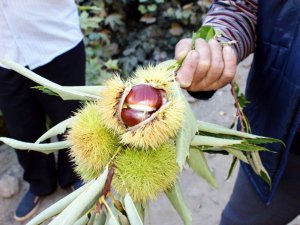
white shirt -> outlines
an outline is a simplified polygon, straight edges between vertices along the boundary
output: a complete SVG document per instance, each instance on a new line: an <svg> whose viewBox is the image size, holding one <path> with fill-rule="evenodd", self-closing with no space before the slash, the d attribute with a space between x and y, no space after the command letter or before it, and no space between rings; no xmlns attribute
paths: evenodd
<svg viewBox="0 0 300 225"><path fill-rule="evenodd" d="M10 60L33 69L43 65L49 62L56 57L76 46L83 38L79 25L79 19L77 7L74 0L0 0L0 58Z"/></svg>

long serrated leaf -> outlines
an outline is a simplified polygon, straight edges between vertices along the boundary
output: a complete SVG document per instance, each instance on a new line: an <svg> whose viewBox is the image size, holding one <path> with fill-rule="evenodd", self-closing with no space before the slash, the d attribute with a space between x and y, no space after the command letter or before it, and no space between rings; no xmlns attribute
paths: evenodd
<svg viewBox="0 0 300 225"><path fill-rule="evenodd" d="M231 129L218 125L198 120L197 122L199 131L203 131L216 134L224 134L231 135L244 138L248 138L253 139L260 138L260 136L255 135L238 131L236 130Z"/></svg>
<svg viewBox="0 0 300 225"><path fill-rule="evenodd" d="M256 145L251 144L244 141L240 144L232 145L231 147L237 150L244 151L268 151L272 152L271 151L264 147Z"/></svg>
<svg viewBox="0 0 300 225"><path fill-rule="evenodd" d="M265 182L269 184L269 185L271 189L272 182L270 177L268 173L262 163L260 156L258 152L250 152L248 160L249 161L251 160L252 163L250 164L256 173L257 175L261 176L261 177Z"/></svg>
<svg viewBox="0 0 300 225"><path fill-rule="evenodd" d="M233 156L232 162L230 166L230 168L227 175L226 180L229 180L232 175L233 172L236 167L238 161L237 157Z"/></svg>
<svg viewBox="0 0 300 225"><path fill-rule="evenodd" d="M97 96L105 89L105 86L62 86L66 89L65 90L77 91L82 93L89 94ZM46 94L55 96L59 96L58 94L52 91L48 88L43 86L34 86L36 87L31 87L36 89L40 91L41 91Z"/></svg>
<svg viewBox="0 0 300 225"><path fill-rule="evenodd" d="M126 212L128 216L129 221L131 225L143 225L142 219L141 219L139 214L132 199L128 193L127 193L124 198L124 203Z"/></svg>
<svg viewBox="0 0 300 225"><path fill-rule="evenodd" d="M267 170L261 170L260 173L261 178L269 185L270 189L271 189L272 184L271 179L269 175L266 171Z"/></svg>
<svg viewBox="0 0 300 225"><path fill-rule="evenodd" d="M93 95L68 88L65 87L57 84L44 78L39 75L20 65L14 62L6 60L0 60L1 63L11 69L26 77L39 84L58 94L62 99L67 100L98 100L100 96L94 95Z"/></svg>
<svg viewBox="0 0 300 225"><path fill-rule="evenodd" d="M285 146L284 142L278 139L272 138L262 137L258 137L254 139L247 139L246 138L247 142L254 144L261 144L274 143L278 143L276 142L280 143L284 146Z"/></svg>
<svg viewBox="0 0 300 225"><path fill-rule="evenodd" d="M106 215L103 210L99 213L97 214L96 214L94 223L92 224L95 225L104 225L106 220Z"/></svg>
<svg viewBox="0 0 300 225"><path fill-rule="evenodd" d="M20 150L31 150L41 152L45 154L49 154L54 152L58 150L64 149L70 147L70 143L67 141L62 141L51 143L46 143L38 144L26 142L19 141L14 139L4 137L0 137L0 142L2 142L12 147L13 148Z"/></svg>
<svg viewBox="0 0 300 225"><path fill-rule="evenodd" d="M57 202L40 213L27 223L26 225L36 225L40 224L50 218L56 215L62 211L64 209L74 200L84 191L95 181L90 181L75 191L63 198Z"/></svg>
<svg viewBox="0 0 300 225"><path fill-rule="evenodd" d="M203 152L202 152L195 148L191 148L190 150L190 154L187 160L187 161L189 165L193 170L198 175L205 179L209 184L216 188L218 187L218 183L215 177L209 167Z"/></svg>
<svg viewBox="0 0 300 225"><path fill-rule="evenodd" d="M231 140L220 138L211 137L209 136L195 135L190 144L192 146L203 146L201 145L208 146L213 146L217 147L228 146L232 145L241 144L242 142L242 140Z"/></svg>
<svg viewBox="0 0 300 225"><path fill-rule="evenodd" d="M126 212L124 210L125 215L121 212L118 210L119 209L115 207L115 204L114 204L110 206L111 208L112 213L115 215L115 219L118 220L116 221L122 225L130 225L129 220L128 220Z"/></svg>
<svg viewBox="0 0 300 225"><path fill-rule="evenodd" d="M74 91L79 91L77 92L89 94L95 96L99 96L99 95L105 88L105 86L99 85L94 85L90 86L63 86L67 89Z"/></svg>
<svg viewBox="0 0 300 225"><path fill-rule="evenodd" d="M224 150L236 157L240 160L246 163L249 163L246 156L244 155L242 151L234 149L228 147L226 148L225 146Z"/></svg>
<svg viewBox="0 0 300 225"><path fill-rule="evenodd" d="M95 211L91 213L90 212L90 217L87 224L85 225L93 225L95 221L96 216L96 212Z"/></svg>
<svg viewBox="0 0 300 225"><path fill-rule="evenodd" d="M44 141L51 137L55 136L59 134L63 134L67 129L68 128L70 128L70 124L71 124L74 118L72 117L68 119L67 119L56 125L50 129L39 138L35 143L39 143Z"/></svg>
<svg viewBox="0 0 300 225"><path fill-rule="evenodd" d="M101 193L106 181L108 173L108 167L106 167L100 177L98 178L83 192L64 210L49 224L52 225L70 225L74 224L74 222L89 210L98 200L101 194Z"/></svg>
<svg viewBox="0 0 300 225"><path fill-rule="evenodd" d="M197 125L197 121L191 108L178 85L176 88L177 93L182 99L185 103L185 112L182 127L176 139L176 143L177 155L176 153L177 158L177 162L181 170L183 169L183 165L184 165L189 154L189 152L190 144L194 137L198 129Z"/></svg>
<svg viewBox="0 0 300 225"><path fill-rule="evenodd" d="M105 225L120 225L120 222L118 214L118 210L112 205L106 205L107 209L109 213L109 214L106 219Z"/></svg>
<svg viewBox="0 0 300 225"><path fill-rule="evenodd" d="M166 192L166 195L173 206L181 218L185 225L191 225L192 223L192 214L190 210L185 203L183 197L178 183L176 183L170 191Z"/></svg>
<svg viewBox="0 0 300 225"><path fill-rule="evenodd" d="M89 220L88 216L86 214L84 215L76 221L75 221L74 225L86 225Z"/></svg>
<svg viewBox="0 0 300 225"><path fill-rule="evenodd" d="M145 210L143 206L143 203L134 202L135 207L138 213L140 218L141 218L142 221L144 221L145 215Z"/></svg>

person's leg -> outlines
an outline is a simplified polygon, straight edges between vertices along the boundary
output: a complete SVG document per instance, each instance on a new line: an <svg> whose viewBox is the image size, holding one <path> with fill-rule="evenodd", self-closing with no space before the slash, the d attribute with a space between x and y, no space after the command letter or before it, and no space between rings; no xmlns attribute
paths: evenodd
<svg viewBox="0 0 300 225"><path fill-rule="evenodd" d="M36 69L35 72L52 81L61 85L68 86L80 86L85 85L85 55L83 42L82 42L69 51L59 56L52 61L46 65ZM54 125L70 117L80 106L79 101L64 101L60 98L55 96L51 96L38 92L34 91L35 94L45 110L49 116ZM74 172L72 163L69 158L68 154L68 150L60 150L58 154L58 162L57 166L58 174L58 181L61 187L65 188L69 186L78 181L78 176ZM63 139L60 135L59 140Z"/></svg>
<svg viewBox="0 0 300 225"><path fill-rule="evenodd" d="M29 88L30 90L29 80L14 72L0 67L0 108L3 114L3 117L11 137L21 141L33 142L46 131L45 122L45 113L38 103L30 93ZM39 196L47 195L56 189L56 180L54 159L53 155L47 155L33 151L26 151L16 150L18 160L24 170L24 180L28 182L30 186L29 191Z"/></svg>
<svg viewBox="0 0 300 225"><path fill-rule="evenodd" d="M287 224L300 214L300 181L299 177L300 165L300 155L290 154L287 166L273 200L271 204L267 206L262 202L256 194L242 169L240 169L236 183L231 197L222 214L220 225L285 225Z"/></svg>

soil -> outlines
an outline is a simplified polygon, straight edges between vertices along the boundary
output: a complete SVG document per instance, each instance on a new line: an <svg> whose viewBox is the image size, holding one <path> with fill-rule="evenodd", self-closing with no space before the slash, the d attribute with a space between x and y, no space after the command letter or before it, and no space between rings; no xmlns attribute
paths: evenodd
<svg viewBox="0 0 300 225"><path fill-rule="evenodd" d="M224 181L231 162L231 156L215 155L207 155L208 162L214 173L219 183L219 188L215 189L211 187L202 179L197 176L190 169L185 168L181 177L181 185L187 205L192 209L193 215L193 224L214 225L218 224L221 213L229 198L231 193L236 175L237 168L229 181ZM17 161L14 151L9 147L2 145L0 148L0 179L3 174L9 174L20 178L20 192L10 198L0 198L0 225L22 225L22 223L16 222L13 217L15 209L19 200L23 195L29 186L21 179L22 175L22 170ZM233 106L233 99L230 93L229 87L225 87L217 92L210 101L195 101L191 103L194 111L198 119L201 120L227 126L231 124L235 110ZM161 224L166 225L178 225L182 224L180 219L164 195L161 195L156 202L151 202L150 209L150 220L153 225ZM244 88L247 75L251 62L251 57L240 63L237 75L237 81L242 89ZM62 197L71 192L71 190L66 190L58 189L55 193L43 199L39 212L52 204ZM300 225L300 218L297 218L288 225Z"/></svg>

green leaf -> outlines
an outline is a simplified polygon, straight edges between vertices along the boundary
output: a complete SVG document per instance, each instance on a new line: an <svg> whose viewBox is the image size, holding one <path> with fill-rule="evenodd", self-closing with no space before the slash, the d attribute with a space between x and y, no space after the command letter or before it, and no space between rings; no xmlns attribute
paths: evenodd
<svg viewBox="0 0 300 225"><path fill-rule="evenodd" d="M254 171L257 175L261 176L262 180L263 179L268 185L269 183L270 189L272 184L271 179L268 173L264 167L260 158L259 152L256 151L252 152L247 152L247 154L246 155L249 162L249 163Z"/></svg>
<svg viewBox="0 0 300 225"><path fill-rule="evenodd" d="M259 137L255 139L247 139L247 142L253 144L260 144L275 143L277 142L283 144L281 145L285 146L284 142L278 139L272 138L263 137Z"/></svg>
<svg viewBox="0 0 300 225"><path fill-rule="evenodd" d="M96 217L96 212L95 211L91 213L88 213L89 217L88 222L87 224L85 223L84 225L92 225L94 224Z"/></svg>
<svg viewBox="0 0 300 225"><path fill-rule="evenodd" d="M219 125L197 120L199 132L200 131L202 131L210 133L218 134L222 134L231 135L239 137L255 139L261 137L259 136L247 133L242 132L224 127Z"/></svg>
<svg viewBox="0 0 300 225"><path fill-rule="evenodd" d="M233 156L232 162L230 166L230 168L228 172L228 174L226 178L226 180L230 180L229 179L231 176L233 172L236 167L238 161L237 157Z"/></svg>
<svg viewBox="0 0 300 225"><path fill-rule="evenodd" d="M196 39L200 38L206 40L204 41L208 41L214 38L215 38L216 33L214 28L210 26L203 26L201 27L200 27L198 31L194 32L192 36L193 43L194 43Z"/></svg>
<svg viewBox="0 0 300 225"><path fill-rule="evenodd" d="M190 210L186 205L183 198L180 188L178 183L177 182L169 192L166 192L166 194L169 200L181 218L184 223L184 225L191 225L192 223L192 214Z"/></svg>
<svg viewBox="0 0 300 225"><path fill-rule="evenodd" d="M134 202L135 207L138 213L140 218L141 218L142 221L144 221L145 215L145 209L143 205L143 203Z"/></svg>
<svg viewBox="0 0 300 225"><path fill-rule="evenodd" d="M203 146L201 145L208 146L212 146L219 147L235 145L243 143L242 142L242 140L232 140L228 139L211 137L209 136L195 135L191 142L190 143L191 146Z"/></svg>
<svg viewBox="0 0 300 225"><path fill-rule="evenodd" d="M195 148L191 148L190 150L190 154L187 161L189 165L193 170L198 175L205 179L210 185L216 188L218 187L218 184L216 179L209 167L205 158L204 153Z"/></svg>
<svg viewBox="0 0 300 225"><path fill-rule="evenodd" d="M109 208L109 214L106 219L105 225L120 225L119 214L117 209L112 205L110 205Z"/></svg>
<svg viewBox="0 0 300 225"><path fill-rule="evenodd" d="M106 220L106 215L103 210L99 213L97 215L96 213L94 224L92 225L104 225Z"/></svg>
<svg viewBox="0 0 300 225"><path fill-rule="evenodd" d="M53 92L58 94L62 99L67 100L97 100L101 97L95 95L87 94L87 93L74 90L72 90L72 88L65 87L57 84L51 81L46 79L35 73L16 63L11 61L5 60L0 60L0 63L17 72L21 75L22 75L39 84L45 87Z"/></svg>
<svg viewBox="0 0 300 225"><path fill-rule="evenodd" d="M114 13L115 14L111 14L106 17L104 23L106 24L104 25L109 25L113 31L117 30L117 27L120 26L124 25L124 22L122 20L122 16L120 14Z"/></svg>
<svg viewBox="0 0 300 225"><path fill-rule="evenodd" d="M119 70L118 61L119 60L115 60L109 59L108 61L104 63L105 67L110 70Z"/></svg>
<svg viewBox="0 0 300 225"><path fill-rule="evenodd" d="M189 154L189 150L190 146L191 143L194 138L197 131L198 130L197 121L191 108L183 94L181 88L180 90L179 84L176 84L176 91L178 95L185 103L185 113L182 126L176 139L177 158L177 162L178 164L180 169L182 170L187 158Z"/></svg>
<svg viewBox="0 0 300 225"><path fill-rule="evenodd" d="M36 216L25 225L37 225L42 223L48 219L56 215L62 211L64 209L73 201L83 192L95 181L90 181L78 189L60 200L43 211Z"/></svg>
<svg viewBox="0 0 300 225"><path fill-rule="evenodd" d="M87 214L86 214L81 217L76 221L75 221L74 225L86 225L88 223L89 219Z"/></svg>
<svg viewBox="0 0 300 225"><path fill-rule="evenodd" d="M247 159L247 158L242 151L234 149L229 147L225 147L224 150L236 157L240 160L246 163L249 163Z"/></svg>
<svg viewBox="0 0 300 225"><path fill-rule="evenodd" d="M128 216L129 221L131 225L143 225L142 219L141 219L139 214L132 199L129 194L126 194L124 198L124 203L126 212Z"/></svg>
<svg viewBox="0 0 300 225"><path fill-rule="evenodd" d="M243 142L240 144L232 145L231 147L237 150L242 151L269 151L269 150L261 146L255 145L250 144L244 141L245 142Z"/></svg>
<svg viewBox="0 0 300 225"><path fill-rule="evenodd" d="M270 176L268 174L265 170L261 170L260 172L260 176L269 186L271 189L272 182Z"/></svg>
<svg viewBox="0 0 300 225"><path fill-rule="evenodd" d="M32 150L44 153L45 154L49 154L54 152L58 150L64 149L70 147L70 143L67 141L62 141L51 143L36 144L32 143L24 142L9 138L4 137L0 137L0 142L2 142L8 145L13 148L20 150Z"/></svg>
<svg viewBox="0 0 300 225"><path fill-rule="evenodd" d="M52 96L60 96L58 94L43 86L34 86L36 87L32 87L32 88L40 91L45 94Z"/></svg>
<svg viewBox="0 0 300 225"><path fill-rule="evenodd" d="M59 134L63 134L67 129L68 128L70 128L70 126L74 118L72 117L68 119L67 119L56 125L50 129L45 133L35 142L36 144L44 141L51 137L55 136Z"/></svg>
<svg viewBox="0 0 300 225"><path fill-rule="evenodd" d="M98 178L83 192L66 208L56 217L55 218L49 225L73 225L75 221L87 212L98 200L101 195L103 187L104 187L107 177L108 173L108 167L106 167L104 171L100 176L99 178Z"/></svg>

